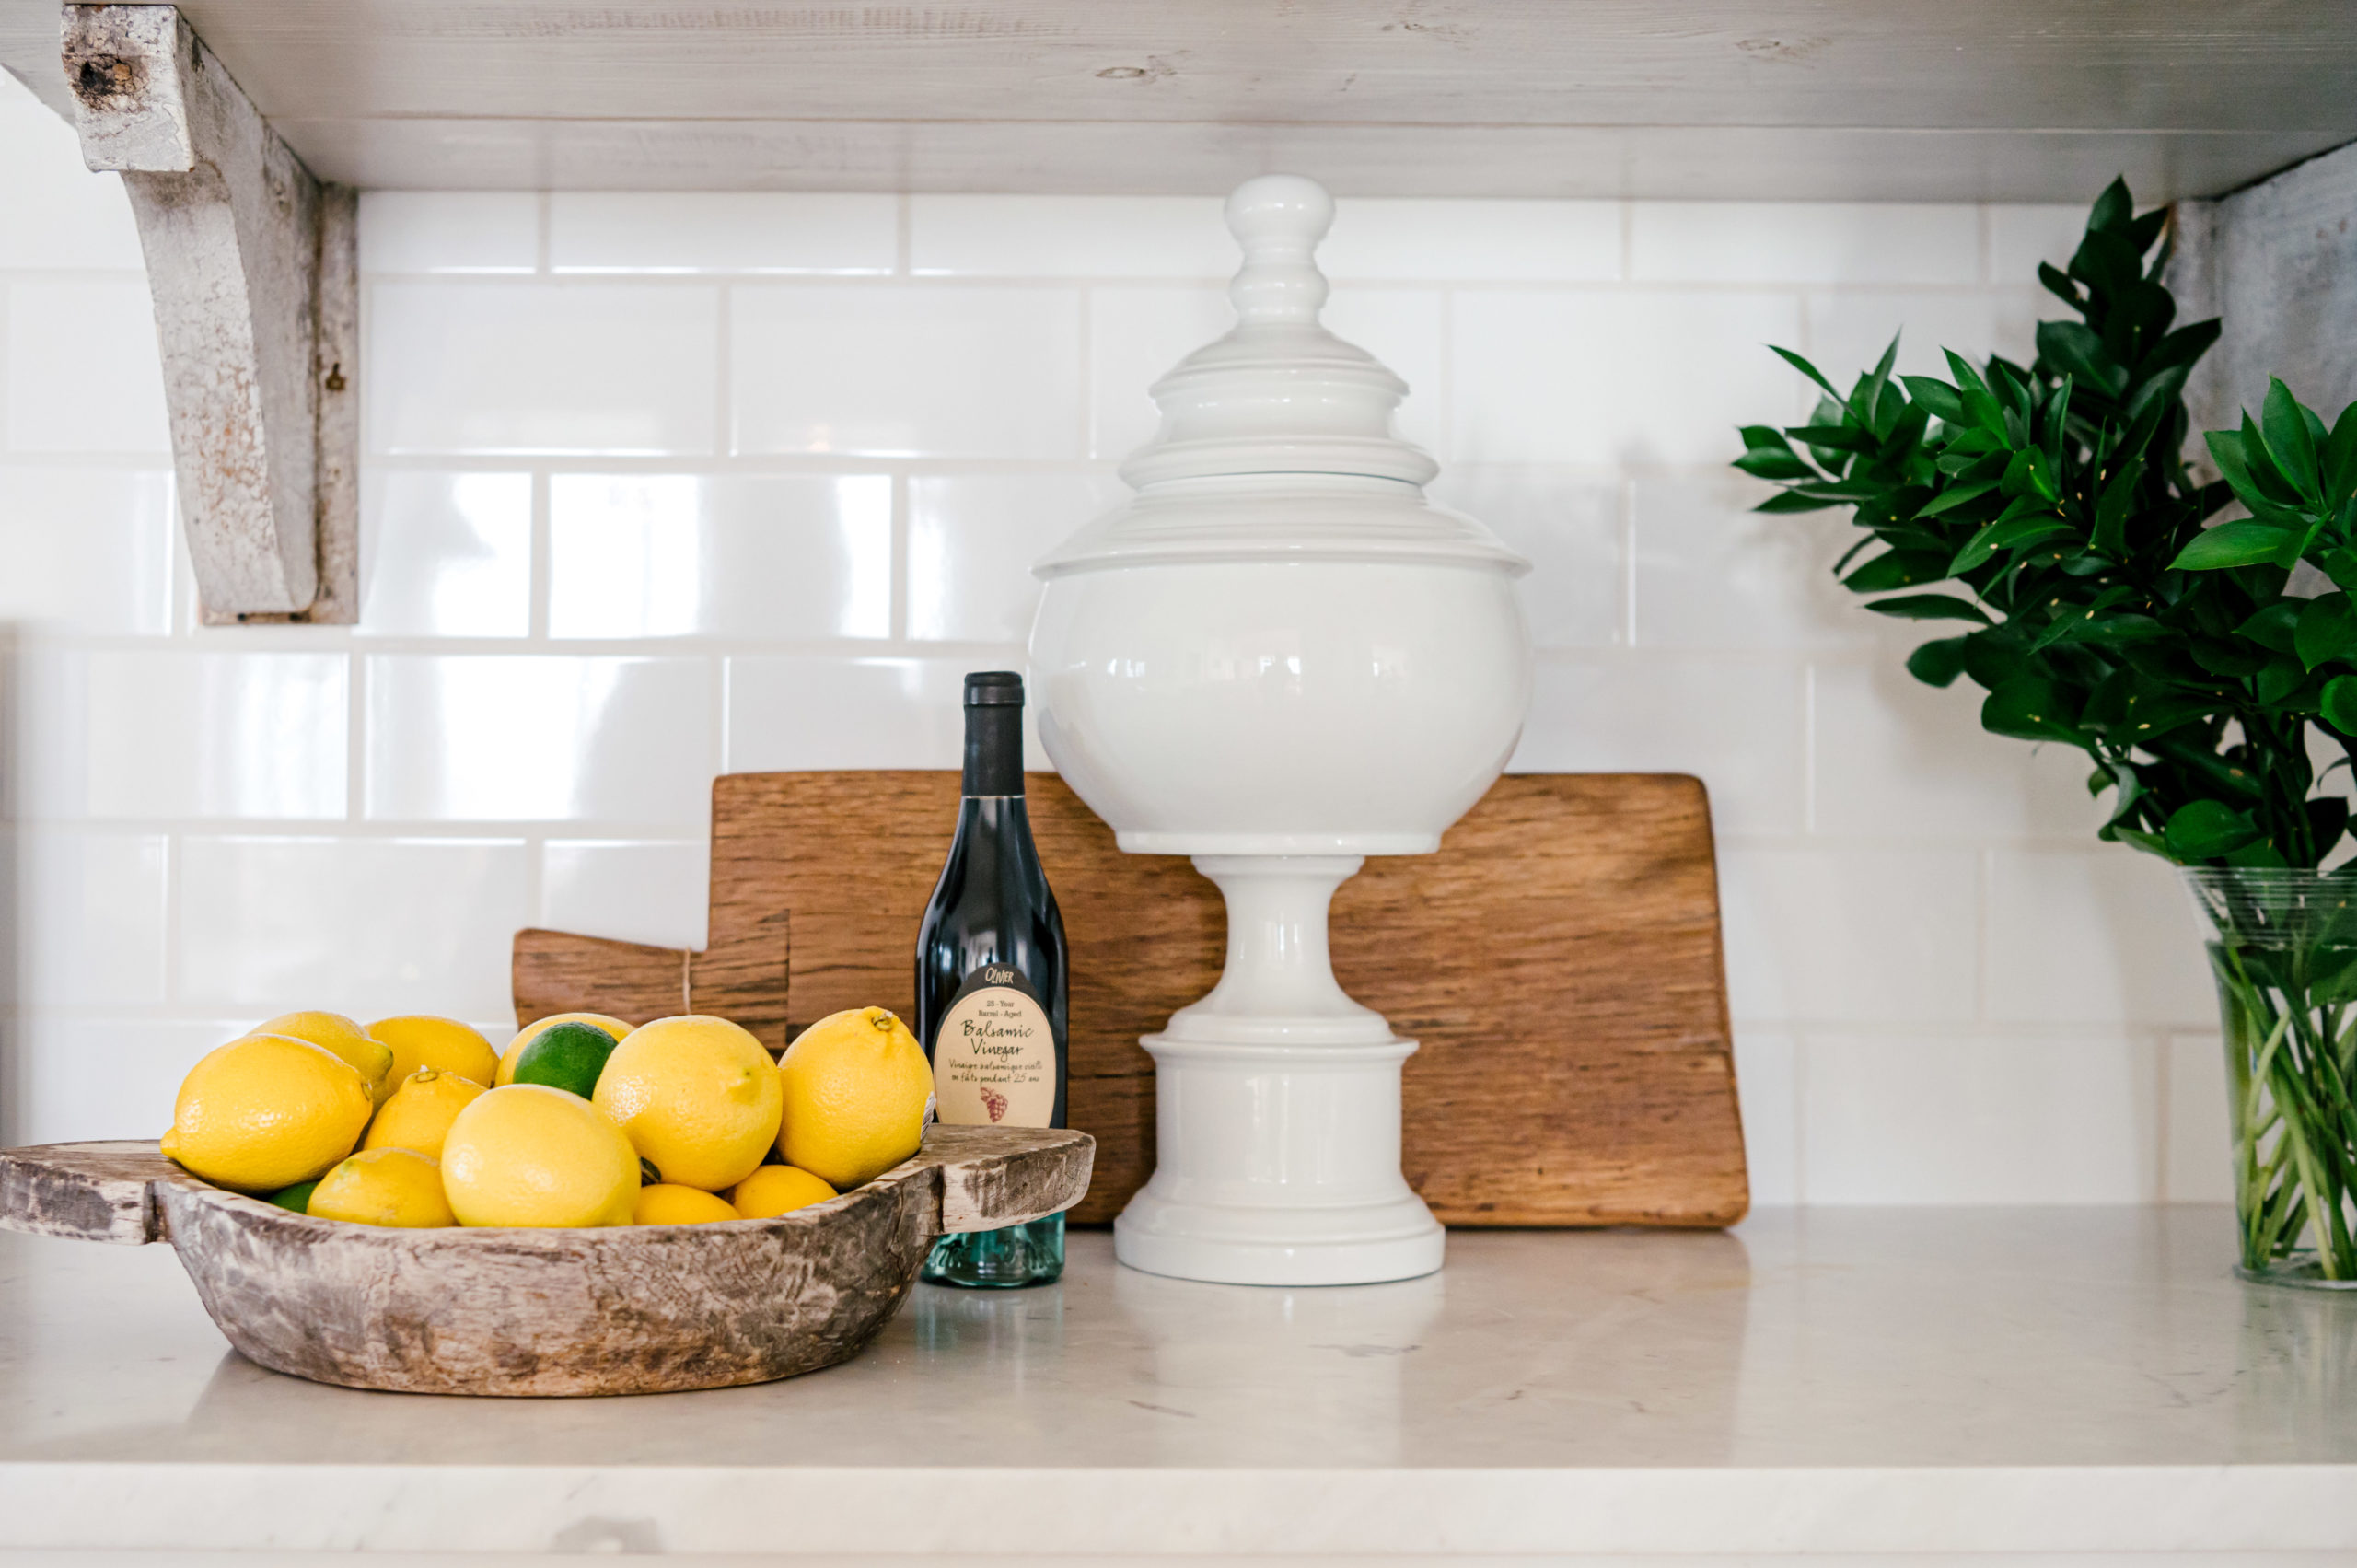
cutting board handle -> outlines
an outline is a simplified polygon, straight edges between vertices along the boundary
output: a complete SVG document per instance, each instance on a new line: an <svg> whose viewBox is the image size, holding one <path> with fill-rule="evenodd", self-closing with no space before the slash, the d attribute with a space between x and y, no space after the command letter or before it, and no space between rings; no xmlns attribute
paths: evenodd
<svg viewBox="0 0 2357 1568"><path fill-rule="evenodd" d="M163 1239L163 1221L153 1193L157 1182L185 1177L179 1167L160 1154L155 1140L58 1144L0 1152L0 1228L47 1236L134 1245Z"/></svg>
<svg viewBox="0 0 2357 1568"><path fill-rule="evenodd" d="M154 1141L114 1141L53 1144L0 1152L0 1227L44 1236L135 1245L163 1239L167 1231L153 1189L160 1180L193 1180L159 1153ZM1063 1212L1080 1202L1089 1184L1096 1140L1086 1133L1063 1130L928 1126L920 1153L889 1175L902 1179L937 1169L938 1205L930 1218L933 1234L993 1229Z"/></svg>

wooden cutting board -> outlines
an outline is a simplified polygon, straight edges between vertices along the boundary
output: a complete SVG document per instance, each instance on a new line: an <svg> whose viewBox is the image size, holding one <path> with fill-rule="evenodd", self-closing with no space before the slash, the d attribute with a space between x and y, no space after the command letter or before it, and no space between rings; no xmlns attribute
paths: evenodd
<svg viewBox="0 0 2357 1568"><path fill-rule="evenodd" d="M1344 988L1422 1047L1405 1064L1403 1166L1407 1178L1447 1225L1725 1226L1746 1214L1748 1195L1727 1018L1713 839L1703 785L1681 774L1524 774L1503 777L1431 855L1374 858L1338 892L1332 912L1334 969ZM714 781L709 947L694 953L530 929L515 939L513 985L520 1022L567 1011L602 1011L634 1022L690 1010L728 1016L781 1050L795 1029L830 1012L874 1004L912 1017L914 936L954 830L960 779L955 772L836 772L725 775ZM1136 1041L1215 982L1224 956L1224 907L1216 889L1182 858L1120 854L1109 830L1052 774L1030 774L1029 811L1040 854L1064 917L1071 950L1071 1123L1097 1139L1095 1182L1074 1220L1108 1222L1153 1169L1154 1063Z"/></svg>

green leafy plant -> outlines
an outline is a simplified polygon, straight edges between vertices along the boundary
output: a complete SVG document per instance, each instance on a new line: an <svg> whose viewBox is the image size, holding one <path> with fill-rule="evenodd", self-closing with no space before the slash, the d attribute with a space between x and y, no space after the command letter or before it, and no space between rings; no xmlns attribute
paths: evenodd
<svg viewBox="0 0 2357 1568"><path fill-rule="evenodd" d="M1952 379L1892 375L1898 343L1844 396L1800 354L1775 349L1825 392L1807 425L1746 427L1740 469L1782 487L1759 510L1782 513L1848 506L1864 534L1836 569L1882 615L1969 623L1973 630L1925 643L1907 661L1917 678L1945 687L1964 675L1987 691L1980 719L1994 733L2076 746L2094 761L2090 790L2114 792L2102 834L2186 864L2316 867L2341 842L2351 822L2346 795L2320 791L2308 744L2312 728L2346 758L2357 745L2357 419L2347 410L2330 431L2276 382L2259 421L2208 437L2223 479L2201 483L2185 464L2187 376L2220 333L2215 319L2179 326L2165 283L2166 210L2136 215L2125 183L2115 182L2097 202L2067 272L2042 264L2039 279L2080 318L2040 323L2031 366L1946 354ZM2291 569L2305 560L2331 577L2333 591L2310 599L2286 596ZM2250 518L2210 525L2235 500Z"/></svg>
<svg viewBox="0 0 2357 1568"><path fill-rule="evenodd" d="M1878 614L1968 627L1916 647L1907 668L1935 687L1967 678L1983 689L1982 726L1999 734L2077 747L2093 761L2089 789L2110 799L2100 834L2190 867L2221 938L2213 947L2232 1070L2246 1268L2281 1267L2305 1234L2326 1277L2357 1280L2357 874L2315 875L2351 833L2350 797L2324 776L2357 755L2357 403L2329 426L2275 380L2258 418L2205 437L2220 478L2205 482L2188 468L2187 377L2221 331L2215 319L2180 325L2164 275L2169 250L2166 210L2137 215L2124 181L2099 197L2067 269L2040 265L2039 279L2077 318L2040 323L2031 365L1945 354L1950 377L1893 375L1898 343L1844 394L1800 354L1775 349L1824 394L1805 425L1745 427L1738 469L1779 486L1763 513L1848 508L1863 534L1834 570ZM2318 591L2288 592L2303 563Z"/></svg>

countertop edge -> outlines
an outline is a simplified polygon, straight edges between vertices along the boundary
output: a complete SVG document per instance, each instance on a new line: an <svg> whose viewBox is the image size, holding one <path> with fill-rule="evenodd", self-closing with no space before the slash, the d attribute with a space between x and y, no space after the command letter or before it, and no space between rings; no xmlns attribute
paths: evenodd
<svg viewBox="0 0 2357 1568"><path fill-rule="evenodd" d="M1084 1469L226 1464L14 1461L0 1465L0 1549L776 1552L784 1520L795 1552L855 1556L993 1551L986 1523L1023 1497L1020 1548L1026 1555L1098 1553L1445 1554L2357 1550L2357 1464L1752 1469Z"/></svg>

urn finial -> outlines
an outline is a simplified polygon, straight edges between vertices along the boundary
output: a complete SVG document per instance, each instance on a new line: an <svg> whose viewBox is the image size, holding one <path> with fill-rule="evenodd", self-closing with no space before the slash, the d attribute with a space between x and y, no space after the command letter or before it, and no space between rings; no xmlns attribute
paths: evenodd
<svg viewBox="0 0 2357 1568"><path fill-rule="evenodd" d="M1243 322L1315 324L1329 294L1328 282L1311 260L1315 249L1329 230L1334 215L1333 198L1319 183L1301 176L1276 174L1257 177L1239 185L1225 201L1225 223L1242 249L1244 261L1230 285L1230 297Z"/></svg>

